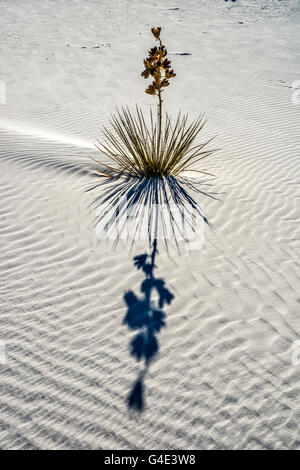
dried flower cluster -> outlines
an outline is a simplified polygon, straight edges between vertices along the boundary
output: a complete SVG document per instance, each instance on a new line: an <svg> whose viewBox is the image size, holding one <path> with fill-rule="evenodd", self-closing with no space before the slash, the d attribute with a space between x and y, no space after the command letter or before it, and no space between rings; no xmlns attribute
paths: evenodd
<svg viewBox="0 0 300 470"><path fill-rule="evenodd" d="M163 88L169 85L169 79L175 76L174 70L171 69L171 63L167 57L167 51L160 38L161 27L151 29L153 35L155 39L159 41L159 47L154 47L149 51L149 55L144 61L145 69L141 75L145 78L153 77L153 82L147 87L146 92L147 94L159 96Z"/></svg>

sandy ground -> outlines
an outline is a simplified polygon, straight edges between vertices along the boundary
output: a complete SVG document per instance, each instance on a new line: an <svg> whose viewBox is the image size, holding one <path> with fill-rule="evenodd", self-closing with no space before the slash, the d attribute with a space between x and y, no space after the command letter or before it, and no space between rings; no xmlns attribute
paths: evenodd
<svg viewBox="0 0 300 470"><path fill-rule="evenodd" d="M96 449L300 449L300 396L299 235L300 101L294 82L300 79L300 12L298 0L176 1L159 2L75 0L0 1L1 79L6 88L6 104L0 103L0 188L1 278L0 444L2 449ZM152 43L149 27L160 24L177 75L166 95L165 105L172 112L181 109L195 115L204 111L208 119L206 135L217 135L218 153L207 162L206 169L218 175L215 187L223 201L200 200L216 231L206 230L203 249L178 253L171 243L169 255L161 248L156 260L157 272L175 298L166 311L166 327L158 334L159 352L145 379L143 414L127 408L127 398L142 366L130 355L129 344L133 334L123 322L126 311L123 295L130 289L138 293L143 276L133 265L133 256L145 252L146 243L141 242L133 249L99 240L92 226L93 216L87 208L94 196L83 191L94 179L88 168L88 155L97 156L92 144L115 105L140 103L146 110L154 101L144 93L145 82L139 76L144 55Z"/></svg>

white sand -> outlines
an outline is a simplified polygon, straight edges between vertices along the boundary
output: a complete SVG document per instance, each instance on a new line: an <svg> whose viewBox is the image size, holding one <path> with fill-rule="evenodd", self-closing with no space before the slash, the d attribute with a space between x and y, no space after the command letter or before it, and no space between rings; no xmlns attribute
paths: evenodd
<svg viewBox="0 0 300 470"><path fill-rule="evenodd" d="M300 97L292 102L294 80L300 80L300 9L298 0L177 1L155 2L128 1L4 0L0 4L1 76L7 89L6 104L0 104L0 160L1 306L0 339L6 346L6 363L0 364L0 447L4 449L138 448L165 449L300 449L300 399L299 395L300 361L294 361L296 342L300 340L299 287L299 209ZM149 28L160 24L177 76L166 93L165 105L172 111L204 112L209 120L205 133L210 136L217 134L217 145L222 148L206 165L206 169L217 174L216 190L222 193L222 202L200 200L216 231L206 230L203 250L183 252L180 258L172 245L169 254L161 250L157 259L157 275L163 277L175 299L167 309L166 326L159 335L160 351L145 380L145 411L141 414L128 410L126 399L141 367L130 354L129 344L132 334L122 322L126 312L123 296L128 289L138 292L143 276L133 267L132 256L144 251L147 243L141 243L131 252L125 246L114 247L97 239L87 207L94 197L83 189L94 180L87 167L88 155L98 156L91 145L116 104L141 104L147 109L154 101L143 93L146 82L139 77L143 58L152 42Z"/></svg>

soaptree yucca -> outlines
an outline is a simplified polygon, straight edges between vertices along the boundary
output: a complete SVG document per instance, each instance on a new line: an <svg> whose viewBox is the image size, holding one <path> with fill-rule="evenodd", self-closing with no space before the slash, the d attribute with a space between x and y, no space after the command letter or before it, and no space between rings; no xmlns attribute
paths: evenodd
<svg viewBox="0 0 300 470"><path fill-rule="evenodd" d="M215 198L215 193L211 192L211 184L207 175L212 175L201 166L202 161L214 152L207 146L212 139L202 141L198 138L205 123L203 115L190 122L187 114L180 113L173 121L169 114L163 111L163 94L171 81L176 75L167 56L167 51L160 38L161 28L152 28L152 33L159 45L150 49L148 57L144 59L144 69L141 76L146 79L151 78L151 82L146 89L146 93L157 99L157 113L151 110L146 115L138 105L131 111L127 106L117 110L110 120L110 124L104 127L102 138L98 140L96 146L101 153L102 158L93 159L98 163L96 168L97 180L89 190L100 190L92 205L97 211L96 223L102 226L105 237L118 239L127 237L136 240L142 238L142 233L146 232L151 246L161 236L167 244L168 238L175 239L177 245L179 240L188 240L186 227L191 232L198 230L195 224L198 217L209 224L200 205L192 198L191 192ZM179 219L185 223L178 223Z"/></svg>
<svg viewBox="0 0 300 470"><path fill-rule="evenodd" d="M207 149L207 145L212 139L200 142L198 137L205 123L203 115L192 121L188 122L188 115L180 112L174 123L168 113L163 113L163 101L162 96L169 84L171 79L176 75L167 56L167 50L160 37L161 28L152 28L152 33L159 45L150 49L148 57L144 59L144 69L141 75L146 79L151 77L152 81L145 90L147 94L157 98L157 115L151 111L146 118L142 110L137 105L134 111L124 107L119 110L111 117L109 126L103 128L103 137L97 141L96 145L100 152L109 158L110 163L99 162L102 167L101 173L106 176L111 177L119 175L131 176L141 178L166 177L171 175L175 177L186 171L192 171L210 175L197 164L215 150Z"/></svg>

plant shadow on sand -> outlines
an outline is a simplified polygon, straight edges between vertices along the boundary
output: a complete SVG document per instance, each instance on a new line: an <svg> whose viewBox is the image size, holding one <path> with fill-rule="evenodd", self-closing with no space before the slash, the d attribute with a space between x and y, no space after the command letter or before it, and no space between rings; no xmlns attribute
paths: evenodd
<svg viewBox="0 0 300 470"><path fill-rule="evenodd" d="M170 304L175 296L166 288L164 279L158 278L154 275L155 263L155 257L157 253L157 240L154 240L151 256L145 253L134 257L134 263L137 268L142 270L145 275L145 279L141 285L142 298L140 298L131 290L124 295L124 299L127 306L127 312L123 322L132 330L139 330L130 343L131 355L139 361L144 359L144 368L138 377L128 397L128 405L141 411L144 409L144 380L150 364L159 350L159 345L157 336L160 331L165 325L165 319L166 315L162 309L166 304ZM158 297L157 303L150 299L152 294L157 293Z"/></svg>
<svg viewBox="0 0 300 470"><path fill-rule="evenodd" d="M172 302L174 297L167 287L164 279L157 277L154 272L157 267L155 263L158 252L158 239L162 237L166 250L171 238L179 249L178 239L185 240L186 230L196 231L199 218L210 226L201 208L190 195L191 191L216 199L214 193L208 192L207 187L212 185L206 181L199 181L171 176L160 178L137 178L120 176L109 178L103 178L87 190L100 190L100 195L92 202L91 207L98 212L95 221L98 237L108 239L113 239L116 245L120 239L127 241L131 238L133 246L134 240L147 239L151 248L150 254L144 253L133 258L135 267L146 275L140 286L141 294L135 294L133 290L127 291L124 296L127 311L123 322L130 330L137 331L130 343L130 353L138 361L144 361L143 369L139 374L128 396L128 406L142 412L145 406L144 394L145 390L145 378L151 363L159 351L158 335L162 328L166 326L166 315L163 308Z"/></svg>

